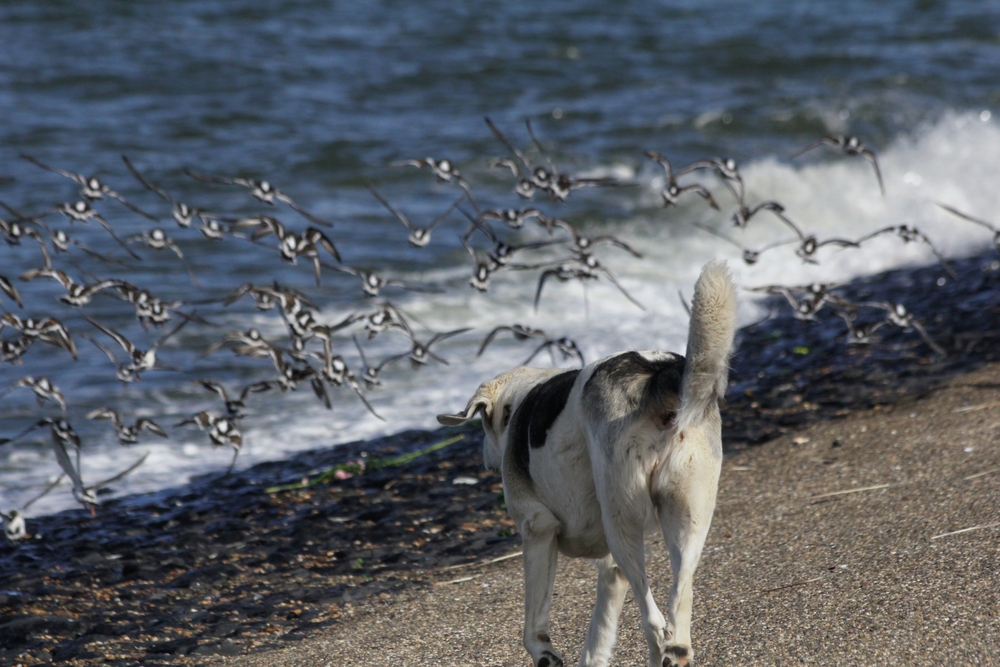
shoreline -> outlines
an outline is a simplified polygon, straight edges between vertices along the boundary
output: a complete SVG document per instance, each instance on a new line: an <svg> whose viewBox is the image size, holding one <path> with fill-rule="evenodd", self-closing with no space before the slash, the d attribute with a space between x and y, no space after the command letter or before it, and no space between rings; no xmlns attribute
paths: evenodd
<svg viewBox="0 0 1000 667"><path fill-rule="evenodd" d="M186 486L106 501L94 519L80 509L28 520L28 530L44 537L0 545L0 661L12 664L192 664L209 656L267 651L340 623L344 605L426 587L447 568L509 555L520 544L500 499L500 480L481 469L481 427L474 423L463 428L415 431L300 453L287 460L262 463L225 477L205 474ZM952 263L960 278L940 285L941 266L897 270L857 280L840 291L851 300L903 301L950 355L942 359L912 331L888 330L876 346L848 348L843 322L829 311L812 323L796 321L782 298L774 297L775 317L741 330L724 413L724 440L729 456L819 422L831 422L879 405L907 405L957 376L998 360L1000 330L1000 262L990 253ZM404 461L398 465L370 466L365 473L280 493L265 493L269 487L292 484L334 468L372 459ZM459 435L464 439L408 461L406 456Z"/></svg>

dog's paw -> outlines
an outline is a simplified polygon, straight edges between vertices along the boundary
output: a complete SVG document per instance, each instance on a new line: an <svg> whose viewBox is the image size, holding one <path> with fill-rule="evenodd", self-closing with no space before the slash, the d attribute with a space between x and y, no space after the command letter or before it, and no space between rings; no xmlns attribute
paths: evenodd
<svg viewBox="0 0 1000 667"><path fill-rule="evenodd" d="M693 663L691 659L691 651L687 647L676 645L664 647L663 651L664 655L662 663L662 667L692 667Z"/></svg>
<svg viewBox="0 0 1000 667"><path fill-rule="evenodd" d="M564 664L562 659L559 655L549 651L545 651L536 663L535 667L563 667Z"/></svg>

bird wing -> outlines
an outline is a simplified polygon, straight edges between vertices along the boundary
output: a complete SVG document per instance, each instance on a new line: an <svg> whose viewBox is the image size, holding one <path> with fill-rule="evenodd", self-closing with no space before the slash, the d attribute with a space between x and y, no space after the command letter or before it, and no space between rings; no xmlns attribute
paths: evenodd
<svg viewBox="0 0 1000 667"><path fill-rule="evenodd" d="M104 228L129 255L136 259L141 259L141 257L132 250L124 240L123 240L115 233L110 224L105 218L95 211L93 211L91 216Z"/></svg>
<svg viewBox="0 0 1000 667"><path fill-rule="evenodd" d="M930 336L925 329L915 318L911 318L910 321L911 326L916 330L925 343L941 356L947 356L947 352L932 338Z"/></svg>
<svg viewBox="0 0 1000 667"><path fill-rule="evenodd" d="M85 338L91 342L106 354L113 364L118 365L118 360L112 352L108 348L98 341L85 334L82 334L84 338Z"/></svg>
<svg viewBox="0 0 1000 667"><path fill-rule="evenodd" d="M860 244L866 241L886 233L897 233L900 227L895 225L880 229L859 238L854 243Z"/></svg>
<svg viewBox="0 0 1000 667"><path fill-rule="evenodd" d="M477 357L481 356L486 348L493 340L500 331L514 331L513 327L506 325L502 325L496 327L488 333L477 352Z"/></svg>
<svg viewBox="0 0 1000 667"><path fill-rule="evenodd" d="M295 202L292 198L283 192L276 190L274 194L275 198L284 203L301 215L313 223L326 227L333 227L333 223L327 220L318 217L308 211Z"/></svg>
<svg viewBox="0 0 1000 667"><path fill-rule="evenodd" d="M520 364L522 366L526 365L533 359L543 350L550 347L555 344L555 341L551 339L547 339L547 340L540 344L531 354L531 355Z"/></svg>
<svg viewBox="0 0 1000 667"><path fill-rule="evenodd" d="M413 283L410 283L394 279L389 279L384 282L383 287L390 287L395 286L410 291L432 294L439 294L445 292L441 288Z"/></svg>
<svg viewBox="0 0 1000 667"><path fill-rule="evenodd" d="M491 168L501 167L505 167L509 168L516 179L520 179L521 177L517 163L509 158L495 158L488 163Z"/></svg>
<svg viewBox="0 0 1000 667"><path fill-rule="evenodd" d="M348 266L342 265L336 266L330 266L335 270L340 271L360 278L364 281L366 281L366 275L361 271Z"/></svg>
<svg viewBox="0 0 1000 667"><path fill-rule="evenodd" d="M62 482L66 475L62 473L57 479L46 487L42 492L31 499L21 507L21 512L23 512L34 503L46 495Z"/></svg>
<svg viewBox="0 0 1000 667"><path fill-rule="evenodd" d="M859 151L872 165L879 184L880 190L883 196L885 195L885 189L883 180L876 156L869 148L863 148Z"/></svg>
<svg viewBox="0 0 1000 667"><path fill-rule="evenodd" d="M313 227L308 227L302 237L309 243L318 244L339 262L342 260L339 253L333 242L320 230Z"/></svg>
<svg viewBox="0 0 1000 667"><path fill-rule="evenodd" d="M766 251L782 246L800 242L800 239L789 239L783 240L776 241L766 245L755 251L759 255Z"/></svg>
<svg viewBox="0 0 1000 667"><path fill-rule="evenodd" d="M537 313L538 303L539 305L540 298L545 281L551 276L560 274L560 270L557 268L555 269L549 269L542 272L539 279L534 300L534 308Z"/></svg>
<svg viewBox="0 0 1000 667"><path fill-rule="evenodd" d="M247 218L233 223L232 228L237 228L241 226L252 226L255 222L258 226L251 236L251 239L255 241L269 234L274 234L279 241L284 239L287 235L287 231L284 225L276 219L270 216L260 216L256 218Z"/></svg>
<svg viewBox="0 0 1000 667"><path fill-rule="evenodd" d="M61 441L53 438L52 442L57 462L64 474L70 478L75 489L83 489L85 488L78 469L71 460L65 444Z"/></svg>
<svg viewBox="0 0 1000 667"><path fill-rule="evenodd" d="M711 159L700 159L683 167L674 173L678 177L699 170L709 169L713 171L717 170L718 165L716 161Z"/></svg>
<svg viewBox="0 0 1000 667"><path fill-rule="evenodd" d="M660 165L664 169L668 185L675 182L675 177L672 166L667 157L659 152L649 150L645 151L645 155Z"/></svg>
<svg viewBox="0 0 1000 667"><path fill-rule="evenodd" d="M775 202L764 202L754 209L752 213L765 209L771 212L796 233L800 240L805 240L805 236L799 227L780 211L771 206Z"/></svg>
<svg viewBox="0 0 1000 667"><path fill-rule="evenodd" d="M465 237L463 237L463 243L465 243L466 238L472 234L472 227L480 231L492 242L497 243L498 239L492 228L483 218L483 216L473 216L464 209L460 207L458 210L469 220L472 225L467 232Z"/></svg>
<svg viewBox="0 0 1000 667"><path fill-rule="evenodd" d="M0 291L2 291L9 297L17 303L19 307L23 307L23 302L15 286L4 276L0 276Z"/></svg>
<svg viewBox="0 0 1000 667"><path fill-rule="evenodd" d="M391 204L369 184L365 183L366 187L373 196L388 210L408 228L411 232L415 230L414 226L408 218Z"/></svg>
<svg viewBox="0 0 1000 667"><path fill-rule="evenodd" d="M157 424L148 418L139 418L135 425L138 431L144 430L144 429L162 437L168 437L167 433Z"/></svg>
<svg viewBox="0 0 1000 667"><path fill-rule="evenodd" d="M332 408L332 406L326 386L321 378L317 377L313 377L310 382L315 395L324 405L328 410Z"/></svg>
<svg viewBox="0 0 1000 667"><path fill-rule="evenodd" d="M463 328L447 332L441 332L434 335L424 347L429 350L431 346L438 342L446 339L472 330L472 326Z"/></svg>
<svg viewBox="0 0 1000 667"><path fill-rule="evenodd" d="M86 185L86 179L83 175L57 168L55 168L45 164L29 155L20 152L19 157L43 169L71 179L81 185Z"/></svg>
<svg viewBox="0 0 1000 667"><path fill-rule="evenodd" d="M182 322L176 327L156 341L153 345L151 349L155 350L158 349L161 344L177 333L193 319L195 319L195 312L190 315L185 315L184 313L180 313L183 318Z"/></svg>
<svg viewBox="0 0 1000 667"><path fill-rule="evenodd" d="M344 329L365 317L366 316L355 314L351 314L340 322L333 325L327 325L315 324L310 327L310 331L318 337L324 340L329 340L334 332Z"/></svg>
<svg viewBox="0 0 1000 667"><path fill-rule="evenodd" d="M104 419L113 421L116 425L120 424L120 418L116 411L112 409L104 407L105 408L99 408L90 412L85 415L85 418L90 420L99 419Z"/></svg>
<svg viewBox="0 0 1000 667"><path fill-rule="evenodd" d="M831 145L831 138L829 137L824 137L813 142L789 156L789 159L794 159L824 144ZM832 145L838 145L835 141Z"/></svg>
<svg viewBox="0 0 1000 667"><path fill-rule="evenodd" d="M816 244L817 248L829 244L836 245L840 247L860 247L857 242L839 238L830 238Z"/></svg>
<svg viewBox="0 0 1000 667"><path fill-rule="evenodd" d="M134 167L129 159L124 155L122 155L122 159L128 169L135 178L146 188L152 191L173 205L175 204L175 200L162 189L149 181Z"/></svg>
<svg viewBox="0 0 1000 667"><path fill-rule="evenodd" d="M55 280L65 289L69 289L75 282L65 273L57 269L47 268L38 268L26 272L19 277L24 281L30 281L39 278L51 278Z"/></svg>
<svg viewBox="0 0 1000 667"><path fill-rule="evenodd" d="M130 474L143 464L150 454L146 453L132 465L112 477L85 488L87 490L94 491L105 487L122 479Z"/></svg>
<svg viewBox="0 0 1000 667"><path fill-rule="evenodd" d="M185 167L183 171L186 175L196 180L209 183L229 184L232 185L237 184L246 187L253 187L247 179L216 176L195 172Z"/></svg>
<svg viewBox="0 0 1000 667"><path fill-rule="evenodd" d="M456 199L450 207L443 213L431 221L427 228L428 232L432 230L452 212L456 209L463 199L469 198L468 192ZM481 214L477 218L483 217Z"/></svg>
<svg viewBox="0 0 1000 667"><path fill-rule="evenodd" d="M222 399L224 401L228 402L229 398L225 389L222 385L213 381L204 379L195 381L204 388L210 391L217 393Z"/></svg>
<svg viewBox="0 0 1000 667"><path fill-rule="evenodd" d="M609 244L622 249L628 252L633 256L637 258L643 258L642 254L635 250L628 244L612 236L600 236L591 239L591 245L605 244Z"/></svg>
<svg viewBox="0 0 1000 667"><path fill-rule="evenodd" d="M123 336L116 331L96 321L89 317L86 317L87 321L113 339L131 356L136 350L135 346Z"/></svg>
<svg viewBox="0 0 1000 667"><path fill-rule="evenodd" d="M996 227L991 223L971 216L952 207L938 202L937 205L950 213L971 222L981 225L994 232L1000 232L1000 228Z"/></svg>
<svg viewBox="0 0 1000 667"><path fill-rule="evenodd" d="M525 118L525 124L530 137L535 146L546 162L549 166L554 180L558 180L559 174L558 169L548 155L535 135L529 118Z"/></svg>
<svg viewBox="0 0 1000 667"><path fill-rule="evenodd" d="M120 194L106 185L102 185L102 191L103 193L115 199L128 208L133 211L152 221L158 221L158 218L149 213L128 201Z"/></svg>
<svg viewBox="0 0 1000 667"><path fill-rule="evenodd" d="M499 130L488 117L483 117L486 123L496 138L516 157L521 161L530 173L532 167L530 163L521 152L516 149ZM520 174L515 173L515 176L520 177ZM513 166L512 167L512 171L514 171Z"/></svg>
<svg viewBox="0 0 1000 667"><path fill-rule="evenodd" d="M385 368L399 360L406 358L409 354L409 352L404 352L400 354L393 355L385 359L377 366L373 369L376 374L380 372Z"/></svg>
<svg viewBox="0 0 1000 667"><path fill-rule="evenodd" d="M720 210L719 206L709 190L699 184L692 184L681 188L680 189L680 193L691 191L693 191L707 201L710 207L715 210ZM735 191L730 187L730 191L733 192L734 196L736 195ZM723 181L727 183L729 181Z"/></svg>
<svg viewBox="0 0 1000 667"><path fill-rule="evenodd" d="M741 249L745 249L742 245L733 239L723 234L717 230L697 222L691 222L690 225L715 236Z"/></svg>
<svg viewBox="0 0 1000 667"><path fill-rule="evenodd" d="M7 444L18 440L32 431L36 429L49 424L51 420L43 419L24 429L12 438L0 438L0 445Z"/></svg>
<svg viewBox="0 0 1000 667"><path fill-rule="evenodd" d="M240 340L231 333L218 340L205 349L205 351L198 357L201 359L211 354L220 349L229 342ZM237 337L240 334L236 334Z"/></svg>
<svg viewBox="0 0 1000 667"><path fill-rule="evenodd" d="M927 236L918 230L915 230L919 236L921 241L928 245L934 255L945 270L953 280L958 280L959 276L949 264L936 247Z"/></svg>
<svg viewBox="0 0 1000 667"><path fill-rule="evenodd" d="M418 168L423 168L425 164L424 160L418 159L408 159L406 160L394 161L387 164L388 167L397 167L410 166Z"/></svg>
<svg viewBox="0 0 1000 667"><path fill-rule="evenodd" d="M383 417L376 412L367 399L361 391L359 387L354 383L352 387L356 394L368 410L377 418L383 421L387 421ZM404 353L402 357L408 356L408 353Z"/></svg>
<svg viewBox="0 0 1000 667"><path fill-rule="evenodd" d="M643 305L630 295L620 284L609 270L602 266L598 266L597 268L617 289L631 302L645 312L646 309Z"/></svg>

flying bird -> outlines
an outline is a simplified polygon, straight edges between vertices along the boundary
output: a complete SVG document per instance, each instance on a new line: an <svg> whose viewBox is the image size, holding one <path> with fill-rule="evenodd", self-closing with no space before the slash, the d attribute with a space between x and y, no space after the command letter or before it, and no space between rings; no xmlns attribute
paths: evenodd
<svg viewBox="0 0 1000 667"><path fill-rule="evenodd" d="M268 205L274 205L276 200L282 202L313 223L326 227L332 227L334 223L318 217L309 212L298 204L288 195L278 189L270 181L238 177L229 177L208 175L195 172L185 168L183 172L192 178L203 182L242 186L248 189L252 197Z"/></svg>
<svg viewBox="0 0 1000 667"><path fill-rule="evenodd" d="M791 155L789 159L793 159L820 146L828 146L842 150L847 156L862 156L870 162L874 170L882 195L885 195L884 183L875 153L863 144L857 136L837 135L827 135L815 141Z"/></svg>
<svg viewBox="0 0 1000 667"><path fill-rule="evenodd" d="M417 227L407 217L390 203L370 185L366 185L368 189L377 200L398 219L405 225L410 232L407 241L412 247L423 248L429 243L432 230L452 212L467 195L458 198L444 213L433 219L427 227Z"/></svg>
<svg viewBox="0 0 1000 667"><path fill-rule="evenodd" d="M114 426L119 444L124 445L130 445L137 444L140 433L145 430L165 438L168 437L167 433L153 421L147 418L139 418L131 425L123 423L117 411L106 407L93 410L87 414L85 418L93 420L97 419L110 420Z"/></svg>
<svg viewBox="0 0 1000 667"><path fill-rule="evenodd" d="M106 196L115 199L131 210L154 222L157 218L129 202L118 193L102 182L95 176L88 176L49 166L34 158L29 155L22 153L21 158L45 170L61 175L74 181L80 186L80 195L91 201L102 199Z"/></svg>

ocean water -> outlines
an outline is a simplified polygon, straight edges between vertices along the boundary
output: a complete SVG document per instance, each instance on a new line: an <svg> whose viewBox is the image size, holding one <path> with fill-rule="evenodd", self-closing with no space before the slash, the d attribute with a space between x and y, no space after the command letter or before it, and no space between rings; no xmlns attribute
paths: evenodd
<svg viewBox="0 0 1000 667"><path fill-rule="evenodd" d="M711 211L697 196L670 210L661 207L662 172L642 152L660 150L678 167L703 157L732 156L740 164L750 203L778 200L795 223L819 237L856 238L889 225L916 224L946 256L961 256L988 246L991 233L940 211L939 201L999 223L1000 92L994 78L1000 62L1000 8L972 2L798 3L560 3L559 7L514 1L469 12L445 3L372 2L360 7L318 2L257 3L5 3L0 11L0 160L0 201L34 214L77 198L74 183L19 159L20 152L69 171L98 174L126 197L162 219L151 223L112 201L94 204L124 237L159 225L177 241L202 287L195 285L175 256L136 247L143 260L131 260L97 224L71 226L53 215L46 222L125 264L107 264L76 249L53 260L78 280L112 277L128 280L167 300L183 300L213 325L191 323L160 349L162 362L178 370L147 373L134 385L119 384L108 359L81 335L102 336L83 319L89 315L147 346L160 334L141 330L127 303L103 295L81 310L61 305L55 281L20 282L16 277L42 263L35 242L0 246L0 274L13 279L26 301L23 311L1 296L0 304L23 317L58 317L73 332L81 359L47 346L33 346L22 366L0 365L0 388L25 375L48 376L66 395L69 419L83 439L83 478L88 482L106 477L148 452L147 464L112 489L118 494L156 489L227 467L232 452L213 448L198 430L174 425L198 411L222 406L193 380L212 377L232 388L271 377L270 363L221 351L201 360L200 351L227 332L254 326L281 343L285 328L274 312L257 312L247 300L226 309L213 301L243 283L280 281L304 291L322 307L317 319L330 324L370 306L354 278L326 269L317 289L308 263L284 264L273 249L233 238L211 244L170 221L169 206L130 177L119 157L126 153L143 173L178 199L221 214L271 213L299 231L309 223L287 208L258 206L242 188L194 182L182 170L269 179L316 215L328 218L344 264L435 287L434 294L388 289L383 294L416 321L419 334L474 327L434 348L450 362L412 371L405 362L390 367L368 398L385 422L369 414L349 389L332 390L333 410L322 408L305 385L296 393L267 392L249 399L239 467L300 450L435 424L435 414L459 410L480 381L525 360L534 345L502 336L479 358L477 347L493 326L520 323L576 340L588 361L626 348L684 350L688 322L677 291L688 297L700 267L714 257L727 258L741 286L835 282L884 269L935 262L928 247L887 235L854 250L821 249L816 265L804 263L790 246L771 251L752 267L742 263L739 248L691 226L710 225L750 248L790 236L780 222L761 213L743 233L731 226L732 198L711 175L694 178L712 190L723 210ZM456 212L435 229L428 248L408 248L405 229L364 188L370 183L415 221L428 221L445 210L460 192L423 170L387 167L394 160L428 156L453 159L482 207L535 206L593 236L613 234L643 253L641 261L609 246L595 253L644 309L636 307L605 279L586 284L546 282L537 313L532 306L540 271L498 273L485 295L467 286L473 266L458 237L468 223ZM482 121L487 114L533 160L541 159L522 122L529 117L545 150L564 172L618 178L622 187L575 190L565 204L517 199L508 172L488 168L489 159L507 155ZM59 472L44 428L0 449L0 509L16 508ZM117 445L108 424L83 418L102 405L155 420L171 433L126 449ZM59 416L22 388L0 398L0 437L8 437L41 418ZM870 163L825 149L788 157L822 135L855 133L876 152L887 192L882 197ZM390 332L365 345L367 356L377 360L409 348L404 336ZM66 484L30 508L29 516L75 506ZM348 331L334 345L353 369L360 362ZM549 238L531 222L522 233L500 232L518 243ZM744 322L761 315L747 294L740 305ZM552 247L535 258L561 257Z"/></svg>

